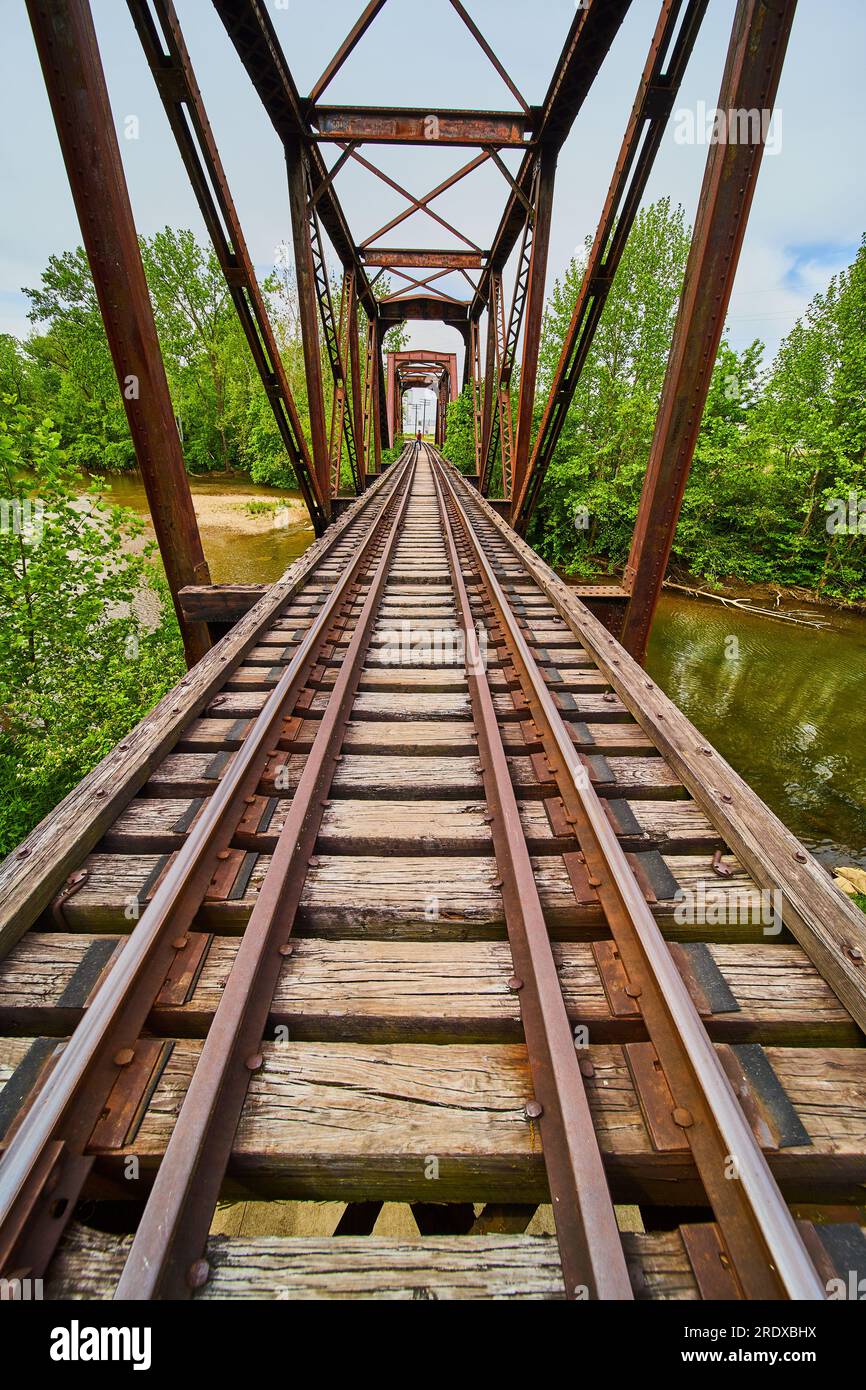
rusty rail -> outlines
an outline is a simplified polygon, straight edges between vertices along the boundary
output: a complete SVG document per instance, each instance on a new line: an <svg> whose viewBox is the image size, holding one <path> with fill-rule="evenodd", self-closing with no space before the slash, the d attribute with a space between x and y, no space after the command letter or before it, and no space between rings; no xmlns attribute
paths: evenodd
<svg viewBox="0 0 866 1390"><path fill-rule="evenodd" d="M286 717L290 715L331 629L354 597L386 530L392 539L401 514L398 499L407 497L415 451L407 450L382 509L349 564L335 584L260 713L250 733L138 922L68 1044L56 1057L35 1102L20 1119L0 1164L0 1271L25 1267L38 1276L45 1270L94 1161L86 1152L91 1134L117 1078L136 1061L136 1048L149 1013L179 953L188 947L195 917L219 862L227 856L247 799L254 793ZM396 505L398 517L388 524ZM229 1143L237 1121L229 1127Z"/></svg>
<svg viewBox="0 0 866 1390"><path fill-rule="evenodd" d="M595 888L616 947L641 1010L672 1098L670 1119L685 1135L746 1298L824 1299L825 1292L787 1206L635 876L582 763L513 610L442 462L434 464L454 503L481 586L502 633L534 723L559 786L567 819L575 829L590 884Z"/></svg>
<svg viewBox="0 0 866 1390"><path fill-rule="evenodd" d="M560 983L489 684L477 644L471 607L450 513L459 514L453 495L434 469L434 483L461 623L465 634L466 668L473 714L478 731L480 760L514 969L510 987L518 993L535 1095L526 1112L539 1123L560 1249L566 1296L628 1300L633 1297L620 1237Z"/></svg>

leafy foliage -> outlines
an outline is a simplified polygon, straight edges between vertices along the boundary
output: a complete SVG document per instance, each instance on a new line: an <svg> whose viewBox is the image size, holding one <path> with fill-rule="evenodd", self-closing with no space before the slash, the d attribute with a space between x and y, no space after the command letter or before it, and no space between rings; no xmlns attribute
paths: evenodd
<svg viewBox="0 0 866 1390"><path fill-rule="evenodd" d="M178 634L163 582L149 561L147 551L129 549L142 529L136 515L102 505L95 487L88 488L49 420L34 419L26 407L6 400L6 418L0 421L0 486L4 498L0 534L0 780L0 855L9 851L148 710L185 669Z"/></svg>
<svg viewBox="0 0 866 1390"><path fill-rule="evenodd" d="M730 580L804 587L844 601L866 601L866 525L828 530L828 520L848 498L866 507L866 237L853 265L816 298L781 346L769 369L763 366L763 345L757 341L738 353L724 340L719 352L673 550L673 562L713 583ZM642 210L635 222L547 476L529 538L550 562L574 574L610 573L626 562L648 458L688 254L689 234L682 211L664 199ZM555 372L587 262L575 259L550 296L543 326L536 425ZM455 456L465 456L466 436L462 403L453 406Z"/></svg>

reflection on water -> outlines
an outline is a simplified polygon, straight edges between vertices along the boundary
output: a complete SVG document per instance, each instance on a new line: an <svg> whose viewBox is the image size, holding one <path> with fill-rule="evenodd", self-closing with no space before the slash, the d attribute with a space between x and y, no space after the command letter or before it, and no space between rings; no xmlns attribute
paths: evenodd
<svg viewBox="0 0 866 1390"><path fill-rule="evenodd" d="M648 670L677 704L802 841L827 863L866 863L866 742L863 713L866 702L866 618L831 614L832 630L815 630L760 617L712 603L664 595L649 644ZM274 527L270 517L249 518L243 499L254 497L270 501L294 495L251 484L245 479L190 479L204 546L214 582L273 582L313 541L312 527L303 523L288 530ZM147 515L147 504L140 478L125 476L113 480L107 490L113 500Z"/></svg>
<svg viewBox="0 0 866 1390"><path fill-rule="evenodd" d="M864 734L864 705L866 701L866 618L846 615L821 615L833 624L830 630L817 630L759 617L720 605L664 595L654 627L647 662L649 673L799 838L827 864L858 862L866 868L866 738Z"/></svg>

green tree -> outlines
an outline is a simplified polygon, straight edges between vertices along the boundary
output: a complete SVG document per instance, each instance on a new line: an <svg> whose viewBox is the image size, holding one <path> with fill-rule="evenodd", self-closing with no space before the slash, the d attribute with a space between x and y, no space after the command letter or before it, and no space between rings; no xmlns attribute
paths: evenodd
<svg viewBox="0 0 866 1390"><path fill-rule="evenodd" d="M89 266L83 248L51 257L37 288L24 291L30 301L29 319L35 324L45 324L45 332L33 335L25 346L39 384L34 394L38 404L53 420L72 462L81 469L98 472L120 472L135 467L135 456Z"/></svg>
<svg viewBox="0 0 866 1390"><path fill-rule="evenodd" d="M101 505L96 488L88 489L51 422L7 401L6 415L0 422L0 486L3 498L0 522L0 763L0 854L6 853L113 746L183 672L183 656L173 616L166 616L165 589L144 552L129 549L142 529L135 515ZM149 624L142 615L143 605L152 611Z"/></svg>
<svg viewBox="0 0 866 1390"><path fill-rule="evenodd" d="M461 472L468 474L475 473L475 430L471 387L467 386L447 407L447 426L446 439L443 451L444 456L450 459Z"/></svg>
<svg viewBox="0 0 866 1390"><path fill-rule="evenodd" d="M545 482L529 537L551 563L588 574L624 563L646 465L688 253L689 235L682 208L673 208L666 198L640 211L624 252ZM586 257L572 260L564 279L555 284L543 321L536 419L551 387L586 266Z"/></svg>

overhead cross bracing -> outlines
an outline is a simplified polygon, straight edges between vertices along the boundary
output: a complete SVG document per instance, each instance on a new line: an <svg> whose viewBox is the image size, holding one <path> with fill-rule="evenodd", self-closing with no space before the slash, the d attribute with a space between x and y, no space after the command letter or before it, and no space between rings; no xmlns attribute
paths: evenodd
<svg viewBox="0 0 866 1390"><path fill-rule="evenodd" d="M500 492L501 509L523 534L543 493L543 483L707 8L707 0L663 0L561 356L545 402L535 399L558 156L630 8L630 0L588 0L577 8L543 99L532 105L497 55L495 21L487 33L460 0L446 0L483 64L496 74L513 106L487 110L332 104L332 85L392 0L369 3L305 97L299 89L265 0L214 0L215 7L282 143L288 174L289 206L305 364L308 422L302 428L172 0L127 0L226 281L317 534L328 525L342 490L360 493L394 440L396 380L389 381L382 354L388 329L407 322L440 322L460 334L465 352L464 387L471 396L476 474L481 493ZM723 324L763 150L763 126L750 143L711 145L671 362L684 344L701 344L699 352L684 355L667 378L630 558L622 582L604 599L606 617L638 656L643 654L673 536ZM772 110L796 0L738 0L719 108ZM144 467L176 603L179 573L189 576L201 560L193 519L171 515L184 505L164 493L159 473ZM472 192L482 171L502 184L504 211L481 240L445 212L451 191ZM357 237L341 204L339 190L350 168L399 205ZM59 90L54 107L83 224L102 193L87 184ZM112 341L122 335L103 257L93 237L88 248ZM420 183L426 153L454 149L460 161L445 177ZM412 186L382 165L387 148L413 150ZM100 121L107 100L100 69L90 69L92 119ZM28 1L46 43L54 7ZM417 223L430 228L417 245L406 244L408 227ZM127 279L141 277L128 236ZM181 616L188 652L200 640ZM691 401L687 422L677 417L677 399ZM95 38L77 16L83 42L95 47ZM46 71L49 88L60 85L57 66ZM84 0L63 0L71 11L86 11ZM387 90L387 70L376 90L380 102Z"/></svg>

